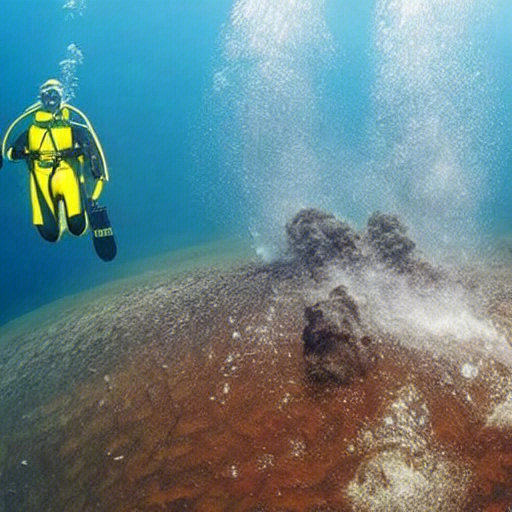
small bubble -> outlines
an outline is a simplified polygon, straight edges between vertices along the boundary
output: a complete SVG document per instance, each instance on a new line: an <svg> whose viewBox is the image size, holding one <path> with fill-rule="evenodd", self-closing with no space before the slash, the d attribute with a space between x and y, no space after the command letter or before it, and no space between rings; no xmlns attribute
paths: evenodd
<svg viewBox="0 0 512 512"><path fill-rule="evenodd" d="M393 418L388 416L384 420L384 422L387 426L391 426L395 423L394 422Z"/></svg>
<svg viewBox="0 0 512 512"><path fill-rule="evenodd" d="M257 468L259 471L263 471L269 468L274 466L274 455L270 454L264 454L260 456L259 456L257 460Z"/></svg>
<svg viewBox="0 0 512 512"><path fill-rule="evenodd" d="M82 16L86 8L86 0L66 0L62 8L67 11L69 16L73 18L75 14L79 16Z"/></svg>
<svg viewBox="0 0 512 512"><path fill-rule="evenodd" d="M75 43L71 43L67 48L66 58L59 63L61 77L61 81L64 87L64 97L65 101L69 101L75 97L78 86L78 67L83 64L84 57L82 51Z"/></svg>
<svg viewBox="0 0 512 512"><path fill-rule="evenodd" d="M230 466L230 474L233 479L237 479L239 475L239 471L236 465L234 465L234 464Z"/></svg>
<svg viewBox="0 0 512 512"><path fill-rule="evenodd" d="M304 441L300 440L290 440L291 450L291 455L296 458L301 458L299 457L305 456L304 455L306 451L306 445Z"/></svg>
<svg viewBox="0 0 512 512"><path fill-rule="evenodd" d="M473 365L469 363L467 363L462 366L461 371L462 376L466 378L467 379L473 379L477 377L478 375L478 368Z"/></svg>
<svg viewBox="0 0 512 512"><path fill-rule="evenodd" d="M280 399L279 405L279 409L283 409L283 407L289 404L293 398L293 396L288 392L286 392L281 400Z"/></svg>

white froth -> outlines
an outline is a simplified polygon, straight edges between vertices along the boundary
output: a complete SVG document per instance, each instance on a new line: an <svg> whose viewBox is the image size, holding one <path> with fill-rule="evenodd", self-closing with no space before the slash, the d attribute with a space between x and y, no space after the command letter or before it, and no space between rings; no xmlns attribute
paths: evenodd
<svg viewBox="0 0 512 512"><path fill-rule="evenodd" d="M388 184L384 207L399 211L407 216L423 246L438 250L445 247L456 247L473 242L478 233L475 218L480 202L485 196L486 161L490 158L489 148L497 142L488 140L489 114L493 109L492 84L493 78L482 55L483 42L475 40L470 28L476 22L483 23L491 8L488 0L378 0L375 19L377 62L377 77L374 92L378 128L376 136L382 143L382 149L377 158L377 166Z"/></svg>
<svg viewBox="0 0 512 512"><path fill-rule="evenodd" d="M502 429L512 429L512 395L509 395L506 400L497 405L490 414L486 422L486 426Z"/></svg>
<svg viewBox="0 0 512 512"><path fill-rule="evenodd" d="M461 285L449 284L445 286L419 287L412 286L406 276L384 270L372 269L356 276L333 269L327 288L331 289L341 284L347 287L348 293L355 299L366 319L380 331L394 337L406 346L424 349L436 354L451 355L456 361L465 358L469 354L493 359L512 366L512 350L506 339L484 315L475 299Z"/></svg>
<svg viewBox="0 0 512 512"><path fill-rule="evenodd" d="M375 512L387 512L391 510L398 512L457 512L462 501L469 476L467 471L431 449L428 429L429 411L421 395L412 384L400 390L394 402L388 407L380 424L373 429L360 433L359 442L361 453L369 455L361 463L346 490L355 510L365 510Z"/></svg>
<svg viewBox="0 0 512 512"><path fill-rule="evenodd" d="M302 206L316 204L322 188L320 160L317 153L318 142L315 132L319 114L317 106L319 93L315 85L315 75L326 67L333 53L331 36L325 20L324 0L238 0L233 7L224 38L223 65L215 72L213 87L223 102L223 112L231 111L229 131L223 146L228 149L228 166L232 167L240 183L244 211L248 216L257 254L265 260L274 259L284 248L283 233L285 224Z"/></svg>
<svg viewBox="0 0 512 512"><path fill-rule="evenodd" d="M461 373L464 378L469 379L475 379L478 375L479 372L477 367L470 363L465 363L461 368Z"/></svg>

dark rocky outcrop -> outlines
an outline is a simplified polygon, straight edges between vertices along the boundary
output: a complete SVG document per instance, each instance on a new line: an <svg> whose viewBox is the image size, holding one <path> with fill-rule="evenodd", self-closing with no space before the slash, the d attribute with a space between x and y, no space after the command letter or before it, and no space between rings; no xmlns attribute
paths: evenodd
<svg viewBox="0 0 512 512"><path fill-rule="evenodd" d="M359 271L376 264L386 267L395 272L408 274L413 282L420 284L431 283L440 279L441 275L440 271L418 256L415 242L408 236L406 227L396 215L376 212L368 219L366 231L362 234L358 233L348 224L338 219L334 215L311 208L301 210L287 223L286 229L290 251L295 259L294 264L306 269L318 281L324 280L326 267L333 264Z"/></svg>
<svg viewBox="0 0 512 512"><path fill-rule="evenodd" d="M332 266L347 270L356 278L371 269L375 269L392 274L404 274L411 286L419 287L428 286L441 281L442 272L420 258L416 251L416 243L407 235L407 229L396 215L375 212L368 220L365 232L360 234L331 214L314 209L302 209L286 226L289 246L294 258L291 267L300 271L305 268L316 281L325 281ZM343 384L349 383L355 378L365 374L371 359L370 349L371 337L364 332L357 305L342 286L333 290L327 299L305 309L306 326L303 333L304 351L308 375L315 381L333 381Z"/></svg>
<svg viewBox="0 0 512 512"><path fill-rule="evenodd" d="M371 361L370 347L372 339L364 333L357 305L341 285L331 291L327 299L306 308L305 313L307 324L303 332L304 352L308 375L312 380L321 382L332 381L342 384L348 384L356 377L363 376L366 372Z"/></svg>
<svg viewBox="0 0 512 512"><path fill-rule="evenodd" d="M407 235L407 229L400 221L396 215L386 214L380 212L376 212L368 219L367 226L366 239L373 254L379 261L399 271L403 271L411 268L415 260L413 255L416 245Z"/></svg>
<svg viewBox="0 0 512 512"><path fill-rule="evenodd" d="M347 224L339 220L333 215L312 208L299 211L291 221L287 223L286 228L290 249L295 256L300 259L310 268L315 269L328 263L335 262L350 264L360 260L361 256L360 247L360 236Z"/></svg>
<svg viewBox="0 0 512 512"><path fill-rule="evenodd" d="M368 246L371 260L376 261L397 272L409 274L411 283L415 282L420 285L425 284L431 284L441 279L442 273L440 269L436 269L429 263L421 259L416 253L416 244L407 234L407 229L396 215L374 212L368 220L366 233L363 238Z"/></svg>

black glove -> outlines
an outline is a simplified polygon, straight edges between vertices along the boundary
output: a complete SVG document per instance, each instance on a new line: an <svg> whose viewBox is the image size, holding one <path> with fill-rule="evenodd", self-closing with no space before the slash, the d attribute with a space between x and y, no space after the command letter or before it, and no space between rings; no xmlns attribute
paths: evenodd
<svg viewBox="0 0 512 512"><path fill-rule="evenodd" d="M13 148L12 147L11 151L10 155L9 155L12 160L16 160L25 159L29 157L29 155L23 147L23 149ZM38 156L34 155L37 160Z"/></svg>
<svg viewBox="0 0 512 512"><path fill-rule="evenodd" d="M73 148L69 149L66 149L59 152L60 159L61 158L65 159L72 158L77 158L82 155L83 155L83 152L81 148Z"/></svg>
<svg viewBox="0 0 512 512"><path fill-rule="evenodd" d="M90 167L92 176L96 179L100 179L102 177L102 173L100 163L98 157L95 155L91 155L90 160Z"/></svg>

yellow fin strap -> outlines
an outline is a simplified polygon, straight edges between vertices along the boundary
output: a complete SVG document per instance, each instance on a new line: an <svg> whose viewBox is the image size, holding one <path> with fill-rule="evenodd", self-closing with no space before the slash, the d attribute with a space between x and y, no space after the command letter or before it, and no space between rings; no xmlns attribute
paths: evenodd
<svg viewBox="0 0 512 512"><path fill-rule="evenodd" d="M95 187L91 196L91 199L95 201L98 199L103 189L104 180L98 180L96 183Z"/></svg>

